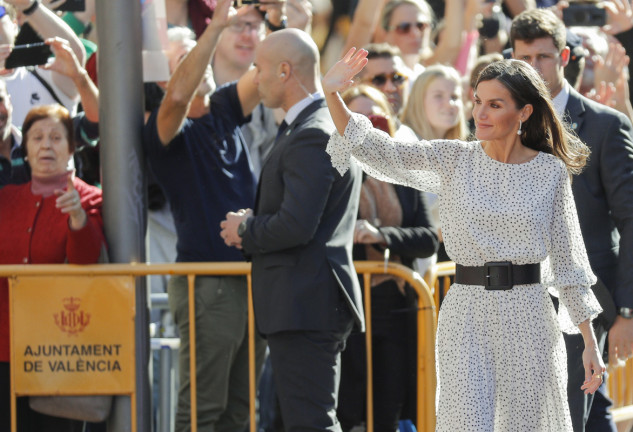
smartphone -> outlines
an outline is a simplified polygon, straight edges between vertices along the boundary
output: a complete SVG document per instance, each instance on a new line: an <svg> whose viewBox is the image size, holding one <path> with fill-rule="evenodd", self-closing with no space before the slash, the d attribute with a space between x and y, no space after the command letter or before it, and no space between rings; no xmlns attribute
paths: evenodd
<svg viewBox="0 0 633 432"><path fill-rule="evenodd" d="M27 21L20 27L20 30L14 41L14 45L17 46L38 43L45 42L34 29L30 25Z"/></svg>
<svg viewBox="0 0 633 432"><path fill-rule="evenodd" d="M260 0L234 0L234 7L237 8L247 5L258 6L260 5Z"/></svg>
<svg viewBox="0 0 633 432"><path fill-rule="evenodd" d="M567 8L563 9L563 21L566 26L604 26L606 23L606 10L595 3L571 3Z"/></svg>
<svg viewBox="0 0 633 432"><path fill-rule="evenodd" d="M42 42L30 44L20 45L14 46L10 54L5 61L5 69L11 69L22 66L27 66L42 65L47 62L48 58L52 56L52 53L49 46Z"/></svg>
<svg viewBox="0 0 633 432"><path fill-rule="evenodd" d="M63 11L72 12L85 11L85 0L67 0L55 9L57 11Z"/></svg>

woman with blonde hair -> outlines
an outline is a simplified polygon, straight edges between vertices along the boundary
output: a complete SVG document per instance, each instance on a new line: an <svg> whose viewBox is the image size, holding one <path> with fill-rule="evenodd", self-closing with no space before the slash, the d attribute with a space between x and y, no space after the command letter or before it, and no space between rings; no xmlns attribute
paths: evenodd
<svg viewBox="0 0 633 432"><path fill-rule="evenodd" d="M461 78L457 70L449 66L437 64L428 67L413 83L409 97L402 114L402 122L413 130L419 139L456 139L465 140L470 133L464 111L464 102L462 96L462 87ZM439 226L439 210L437 200L437 195L427 192L426 196L429 204L434 225ZM446 261L450 260L445 251L442 238L440 232L440 249L437 257L437 261ZM418 269L421 273L436 260L427 260L417 263Z"/></svg>
<svg viewBox="0 0 633 432"><path fill-rule="evenodd" d="M465 139L469 133L464 111L464 105L462 95L462 80L458 73L453 67L438 64L427 67L415 81L411 88L409 97L402 114L402 122L413 129L419 139Z"/></svg>

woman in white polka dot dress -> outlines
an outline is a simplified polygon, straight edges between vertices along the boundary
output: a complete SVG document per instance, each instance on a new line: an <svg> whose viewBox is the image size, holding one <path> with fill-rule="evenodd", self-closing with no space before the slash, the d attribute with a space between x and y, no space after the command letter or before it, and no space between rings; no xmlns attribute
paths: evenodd
<svg viewBox="0 0 633 432"><path fill-rule="evenodd" d="M439 140L402 143L375 129L362 117L349 113L337 93L352 85L351 79L366 65L366 51L352 49L323 78L324 93L337 129L326 148L336 169L344 173L353 158L365 171L376 178L436 193L440 196L440 219L447 252L457 264L456 280L443 303L439 316L436 350L437 366L437 431L572 432L566 391L566 353L561 331L582 333L585 344L583 359L587 381L577 391L594 392L601 383L604 367L590 322L602 310L590 288L595 281L587 259L568 177L583 168L588 152L586 146L566 130L555 114L545 85L538 74L525 62L506 60L492 64L481 73L476 90L475 117L477 142ZM558 318L547 290L560 298Z"/></svg>

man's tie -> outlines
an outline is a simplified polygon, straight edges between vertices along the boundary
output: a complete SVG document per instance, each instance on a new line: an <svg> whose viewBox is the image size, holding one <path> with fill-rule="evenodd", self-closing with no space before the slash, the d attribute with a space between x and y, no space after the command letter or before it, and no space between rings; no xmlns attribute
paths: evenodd
<svg viewBox="0 0 633 432"><path fill-rule="evenodd" d="M288 127L288 123L284 120L283 120L279 127L276 138L277 140L286 129Z"/></svg>

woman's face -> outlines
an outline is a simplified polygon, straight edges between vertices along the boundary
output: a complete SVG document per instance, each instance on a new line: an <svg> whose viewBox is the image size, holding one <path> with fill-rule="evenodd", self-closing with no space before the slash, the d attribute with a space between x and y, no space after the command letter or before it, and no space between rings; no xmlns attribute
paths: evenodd
<svg viewBox="0 0 633 432"><path fill-rule="evenodd" d="M475 95L475 104L473 110L473 117L475 121L476 129L475 136L482 141L505 141L509 138L516 138L522 111L516 107L516 104L511 95L504 85L495 79L487 81L483 81L478 84Z"/></svg>
<svg viewBox="0 0 633 432"><path fill-rule="evenodd" d="M69 160L72 155L69 150L68 138L66 129L59 119L51 117L35 121L27 133L26 140L26 145L28 161L32 171L33 175L44 177L62 174L66 171Z"/></svg>
<svg viewBox="0 0 633 432"><path fill-rule="evenodd" d="M389 24L390 28L386 34L386 42L398 47L403 55L412 54L418 54L429 45L431 29L431 20L421 11L413 5L409 4L402 4L394 9Z"/></svg>
<svg viewBox="0 0 633 432"><path fill-rule="evenodd" d="M444 137L448 130L456 126L459 121L460 112L463 108L462 93L461 87L450 80L442 77L437 77L430 82L424 97L424 109L431 127L437 132L439 137Z"/></svg>

